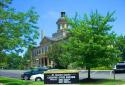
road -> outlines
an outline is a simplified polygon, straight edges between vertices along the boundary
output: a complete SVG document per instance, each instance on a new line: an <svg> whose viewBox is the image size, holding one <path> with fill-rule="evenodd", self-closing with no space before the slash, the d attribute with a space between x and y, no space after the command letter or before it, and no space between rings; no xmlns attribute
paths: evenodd
<svg viewBox="0 0 125 85"><path fill-rule="evenodd" d="M108 70L109 71L91 71L91 78L102 79L114 79L114 73L113 75L112 71ZM24 70L0 70L0 76L2 76L16 78L20 79L21 74L26 71ZM87 78L87 74L88 76L87 71L83 70L81 70L79 74L80 79L81 79ZM119 74L115 74L115 78L118 79L125 80L125 73L120 74L119 72Z"/></svg>
<svg viewBox="0 0 125 85"><path fill-rule="evenodd" d="M102 79L114 79L114 75L111 70L105 71L107 70L103 71L98 71L100 70L96 71L91 71L91 78ZM125 80L125 73L118 73L116 74L115 75L115 79ZM80 80L81 79L87 78L88 74L87 75L87 71L80 71L79 78L80 76Z"/></svg>
<svg viewBox="0 0 125 85"><path fill-rule="evenodd" d="M21 74L26 71L24 70L0 70L0 76L8 77L21 79Z"/></svg>

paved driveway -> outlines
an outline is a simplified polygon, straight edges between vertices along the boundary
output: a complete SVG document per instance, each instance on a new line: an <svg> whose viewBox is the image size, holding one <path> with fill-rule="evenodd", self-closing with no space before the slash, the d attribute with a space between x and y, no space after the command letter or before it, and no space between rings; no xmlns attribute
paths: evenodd
<svg viewBox="0 0 125 85"><path fill-rule="evenodd" d="M114 75L111 70L105 71L101 71L97 70L99 71L91 71L91 78L104 79L114 79ZM115 79L125 80L125 73L118 73L116 74L115 75ZM86 73L88 72L83 70L79 72L81 73L79 75L81 80L82 79L87 78L88 74Z"/></svg>

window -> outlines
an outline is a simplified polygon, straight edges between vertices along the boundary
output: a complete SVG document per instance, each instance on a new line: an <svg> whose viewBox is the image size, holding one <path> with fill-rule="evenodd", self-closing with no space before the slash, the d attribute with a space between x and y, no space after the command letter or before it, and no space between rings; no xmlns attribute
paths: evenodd
<svg viewBox="0 0 125 85"><path fill-rule="evenodd" d="M38 54L40 54L40 49L38 49Z"/></svg>
<svg viewBox="0 0 125 85"><path fill-rule="evenodd" d="M48 46L45 46L45 52L49 51L48 50Z"/></svg>
<svg viewBox="0 0 125 85"><path fill-rule="evenodd" d="M63 25L61 23L60 28L61 29L63 29Z"/></svg>
<svg viewBox="0 0 125 85"><path fill-rule="evenodd" d="M34 57L34 51L32 51L32 57Z"/></svg>
<svg viewBox="0 0 125 85"><path fill-rule="evenodd" d="M45 52L45 48L43 46L42 51L43 55Z"/></svg>
<svg viewBox="0 0 125 85"><path fill-rule="evenodd" d="M35 56L37 56L37 50L33 51L35 52Z"/></svg>
<svg viewBox="0 0 125 85"><path fill-rule="evenodd" d="M39 50L35 50L37 51L37 56L39 54Z"/></svg>
<svg viewBox="0 0 125 85"><path fill-rule="evenodd" d="M40 48L41 52L42 55L42 48Z"/></svg>
<svg viewBox="0 0 125 85"><path fill-rule="evenodd" d="M58 24L58 29L60 29L60 24Z"/></svg>

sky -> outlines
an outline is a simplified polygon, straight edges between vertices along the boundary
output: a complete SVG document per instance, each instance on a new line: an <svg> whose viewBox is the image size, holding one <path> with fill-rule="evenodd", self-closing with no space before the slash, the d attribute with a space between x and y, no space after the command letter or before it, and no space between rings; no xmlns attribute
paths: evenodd
<svg viewBox="0 0 125 85"><path fill-rule="evenodd" d="M105 16L108 11L113 12L111 11L116 11L114 16L116 19L116 20L113 24L112 22L113 28L112 30L118 34L118 35L125 34L125 0L13 0L11 7L14 7L16 10L17 11L25 12L32 7L35 7L35 10L38 14L40 16L38 22L37 26L40 28L39 31L43 30L46 36L52 37L51 36L53 32L54 34L57 30L56 20L60 17L60 13L61 11L65 11L67 16L74 17L76 13L77 12L79 16L84 16L82 15L86 13L89 14L93 11L98 10L99 13ZM38 44L40 41L39 39Z"/></svg>

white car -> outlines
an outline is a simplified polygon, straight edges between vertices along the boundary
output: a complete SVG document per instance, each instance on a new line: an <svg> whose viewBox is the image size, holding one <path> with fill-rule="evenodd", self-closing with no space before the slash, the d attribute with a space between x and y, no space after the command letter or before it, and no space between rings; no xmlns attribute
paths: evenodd
<svg viewBox="0 0 125 85"><path fill-rule="evenodd" d="M32 75L30 78L30 80L35 81L43 81L44 79L44 71L43 73ZM51 69L46 71L53 71L51 70L55 71L53 70L59 70L57 69Z"/></svg>
<svg viewBox="0 0 125 85"><path fill-rule="evenodd" d="M30 77L30 80L35 81L43 81L44 79L44 72L43 74L39 74L33 75Z"/></svg>

